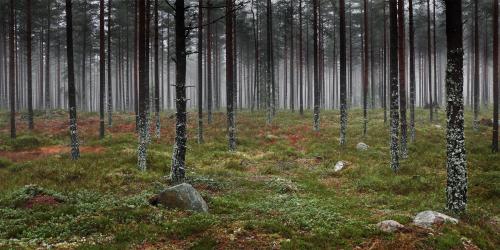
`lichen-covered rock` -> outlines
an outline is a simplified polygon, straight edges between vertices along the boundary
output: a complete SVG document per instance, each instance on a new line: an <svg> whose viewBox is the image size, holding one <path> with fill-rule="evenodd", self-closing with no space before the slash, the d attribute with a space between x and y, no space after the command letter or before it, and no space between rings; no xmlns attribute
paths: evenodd
<svg viewBox="0 0 500 250"><path fill-rule="evenodd" d="M160 204L168 208L174 209L187 210L198 212L208 212L208 207L206 203L197 190L190 185L191 184L183 183L166 189L159 194L154 197L150 199L150 203L154 205Z"/></svg>
<svg viewBox="0 0 500 250"><path fill-rule="evenodd" d="M350 165L350 162L346 161L339 161L335 164L334 168L334 172L338 172Z"/></svg>
<svg viewBox="0 0 500 250"><path fill-rule="evenodd" d="M458 220L454 218L444 214L437 212L428 210L419 213L415 216L414 220L414 224L418 226L425 227L427 228L437 224L442 224L446 222L449 222L454 224L458 223Z"/></svg>
<svg viewBox="0 0 500 250"><path fill-rule="evenodd" d="M356 147L357 150L360 151L364 151L368 150L369 146L366 144L362 142L359 142Z"/></svg>
<svg viewBox="0 0 500 250"><path fill-rule="evenodd" d="M392 220L385 220L381 222L380 221L377 225L377 228L382 231L385 232L391 233L405 228L404 225L403 225L396 221Z"/></svg>

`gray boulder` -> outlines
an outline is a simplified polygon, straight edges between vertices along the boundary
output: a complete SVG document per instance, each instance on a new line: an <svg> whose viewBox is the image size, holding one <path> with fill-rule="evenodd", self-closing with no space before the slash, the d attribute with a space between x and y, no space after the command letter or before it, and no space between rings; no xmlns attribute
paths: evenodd
<svg viewBox="0 0 500 250"><path fill-rule="evenodd" d="M350 162L346 161L339 161L335 164L334 168L334 172L338 172L344 169L351 164Z"/></svg>
<svg viewBox="0 0 500 250"><path fill-rule="evenodd" d="M159 194L154 197L150 199L150 203L154 205L160 204L166 207L171 209L188 210L198 212L208 212L208 207L206 203L197 190L190 185L191 184L183 183L166 189Z"/></svg>
<svg viewBox="0 0 500 250"><path fill-rule="evenodd" d="M444 214L437 212L429 210L418 213L415 217L414 220L414 224L421 227L425 227L428 228L436 224L442 224L446 222L452 223L454 224L458 223L458 220L454 218Z"/></svg>
<svg viewBox="0 0 500 250"><path fill-rule="evenodd" d="M391 233L405 228L404 225L403 225L396 221L392 220L385 220L383 221L378 223L377 226L381 231Z"/></svg>
<svg viewBox="0 0 500 250"><path fill-rule="evenodd" d="M356 147L357 150L360 151L364 151L368 150L369 146L366 144L362 142L359 142Z"/></svg>

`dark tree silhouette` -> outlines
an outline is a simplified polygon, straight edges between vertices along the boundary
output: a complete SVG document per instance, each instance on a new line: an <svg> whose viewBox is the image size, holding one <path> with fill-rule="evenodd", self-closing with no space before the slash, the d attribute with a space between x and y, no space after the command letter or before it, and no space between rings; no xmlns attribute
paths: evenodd
<svg viewBox="0 0 500 250"><path fill-rule="evenodd" d="M414 43L415 29L414 25L413 6L413 0L408 0L409 6L409 47L410 53L409 64L409 76L410 100L409 105L410 103L410 141L413 142L415 141L415 122L416 88L415 65L415 52Z"/></svg>
<svg viewBox="0 0 500 250"><path fill-rule="evenodd" d="M203 13L202 0L198 0L198 42L197 46L198 50L198 87L197 91L198 97L198 133L197 135L198 143L203 143L203 56L202 58L203 52Z"/></svg>
<svg viewBox="0 0 500 250"><path fill-rule="evenodd" d="M105 99L104 101L105 93L105 59L104 26L104 0L100 0L99 9L100 9L99 16L99 45L100 43L99 50L99 63L100 95L99 109L100 117L99 137L102 139L104 138L104 123L105 125L104 116L104 105Z"/></svg>
<svg viewBox="0 0 500 250"><path fill-rule="evenodd" d="M14 19L15 21L14 12L14 1L12 0L10 2L10 11L9 34L9 51L10 49L9 58L9 88L10 110L10 134L11 138L16 139L16 124L15 115L16 117L15 92L16 87L15 80L15 66L14 62L15 54L14 55L15 47L15 26Z"/></svg>
<svg viewBox="0 0 500 250"><path fill-rule="evenodd" d="M399 127L399 117L398 74L398 41L397 8L397 0L389 0L390 22L390 93L390 135L391 139L390 143L391 159L391 169L396 173L399 169L399 149L398 145Z"/></svg>
<svg viewBox="0 0 500 250"><path fill-rule="evenodd" d="M78 159L80 155L79 150L79 142L77 130L77 120L75 86L74 66L73 49L73 41L72 32L73 28L72 21L72 0L66 0L66 29L67 53L68 75L68 90L69 112L69 126L71 141L71 155L73 160Z"/></svg>
<svg viewBox="0 0 500 250"><path fill-rule="evenodd" d="M180 183L184 182L185 176L185 160L187 136L186 130L187 126L186 101L186 40L185 32L186 32L185 22L185 5L183 0L176 0L175 5L175 45L176 50L175 54L176 60L176 84L175 86L176 94L175 98L176 102L176 129L175 142L173 150L171 173L171 179L173 183Z"/></svg>
<svg viewBox="0 0 500 250"><path fill-rule="evenodd" d="M462 9L462 5L461 1L445 0L446 23L447 51L446 92L447 96L447 185L446 191L447 195L447 208L452 211L458 213L465 212L467 201L467 178L466 157L464 133L464 124L463 83L463 53Z"/></svg>
<svg viewBox="0 0 500 250"><path fill-rule="evenodd" d="M493 127L492 150L494 152L498 152L498 139L499 135L498 131L499 105L498 99L499 85L499 61L498 55L499 51L498 28L498 18L499 14L498 5L498 0L494 0L493 3L494 4L493 9Z"/></svg>
<svg viewBox="0 0 500 250"><path fill-rule="evenodd" d="M232 151L236 150L236 136L235 134L236 130L234 110L234 100L233 95L236 93L233 93L234 87L234 72L233 65L234 61L233 48L233 26L234 4L234 0L226 0L226 15L225 19L226 23L226 75L227 115L228 136L228 140L229 150Z"/></svg>
<svg viewBox="0 0 500 250"><path fill-rule="evenodd" d="M405 71L406 67L405 44L405 32L404 9L404 0L398 0L398 42L399 82L400 121L401 125L400 148L402 158L407 158L407 131L406 108L406 76Z"/></svg>
<svg viewBox="0 0 500 250"><path fill-rule="evenodd" d="M27 57L27 88L28 110L28 126L31 131L34 127L33 114L33 100L32 77L32 22L32 0L27 0L26 3L27 20L26 27L26 35Z"/></svg>
<svg viewBox="0 0 500 250"><path fill-rule="evenodd" d="M320 127L320 93L319 86L320 88L319 77L319 57L318 53L319 48L318 39L318 18L319 4L319 0L313 0L313 56L314 60L313 64L314 70L314 108L313 123L313 127L315 131L319 131Z"/></svg>
<svg viewBox="0 0 500 250"><path fill-rule="evenodd" d="M339 0L339 15L340 21L339 19L340 25L339 29L340 41L340 115L341 113L340 122L340 145L345 145L346 139L345 140L346 135L347 121L347 105L346 72L346 33L345 10L345 0Z"/></svg>

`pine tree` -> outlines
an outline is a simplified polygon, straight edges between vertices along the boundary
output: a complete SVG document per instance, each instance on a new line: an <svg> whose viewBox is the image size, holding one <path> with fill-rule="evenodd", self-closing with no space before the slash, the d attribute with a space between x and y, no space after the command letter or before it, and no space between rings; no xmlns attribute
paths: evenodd
<svg viewBox="0 0 500 250"><path fill-rule="evenodd" d="M363 31L364 29L363 37L364 41L363 42L364 45L363 50L363 73L362 78L363 76L362 84L363 106L363 136L366 136L367 132L367 125L368 121L367 112L367 107L368 99L367 101L368 87L369 82L368 78L369 60L368 62L369 57L368 55L369 51L369 47L368 40L369 42L368 25L368 7L367 0L364 0L364 9L363 13L364 17Z"/></svg>
<svg viewBox="0 0 500 250"><path fill-rule="evenodd" d="M463 92L463 46L462 42L463 36L462 25L462 5L461 1L445 0L446 24L447 46L447 60L446 83L447 105L447 184L446 192L447 194L447 208L456 213L460 213L465 212L467 201L467 178L466 157L464 133L464 115Z"/></svg>
<svg viewBox="0 0 500 250"><path fill-rule="evenodd" d="M99 65L100 72L99 76L100 82L100 102L99 106L100 114L100 126L99 135L100 139L104 139L104 106L105 84L105 65L104 30L104 0L100 0L99 9L100 9L99 16L99 41L100 45L99 50L100 51L99 58Z"/></svg>
<svg viewBox="0 0 500 250"><path fill-rule="evenodd" d="M15 26L14 19L15 21L14 10L14 1L12 0L10 2L10 12L9 35L9 51L10 49L9 57L9 88L10 110L10 135L12 139L16 139L16 122L15 118L16 114L15 96L15 91L16 87L15 82L15 66L14 62L15 54L14 55L15 47Z"/></svg>
<svg viewBox="0 0 500 250"><path fill-rule="evenodd" d="M320 88L319 75L319 57L318 53L319 48L318 39L318 18L319 4L319 0L313 0L313 55L314 64L313 62L314 68L314 104L313 127L315 131L319 131L320 127L320 93L319 86Z"/></svg>
<svg viewBox="0 0 500 250"><path fill-rule="evenodd" d="M479 84L480 86L479 77L479 28L478 23L479 25L478 16L478 0L474 0L474 84L473 91L474 96L473 100L474 102L473 104L474 114L473 129L477 132L479 124L478 118L479 112Z"/></svg>
<svg viewBox="0 0 500 250"><path fill-rule="evenodd" d="M391 139L390 143L391 159L391 169L396 173L399 169L399 149L398 145L399 129L399 109L398 78L398 45L397 4L397 0L389 0L390 22L390 93L390 135Z"/></svg>
<svg viewBox="0 0 500 250"><path fill-rule="evenodd" d="M80 155L79 150L79 142L77 130L77 120L75 86L74 66L73 49L73 40L72 33L73 29L72 20L72 0L66 0L66 27L67 53L68 75L68 90L69 112L69 118L70 128L69 126L71 141L71 155L73 160L78 159Z"/></svg>
<svg viewBox="0 0 500 250"><path fill-rule="evenodd" d="M234 83L233 85L234 77L234 72L233 65L234 61L233 48L234 43L233 42L233 26L234 4L234 0L226 0L226 54L226 81L227 109L228 137L229 143L228 143L230 151L236 151L236 128L234 110L234 97L233 99L234 91ZM269 111L268 118L270 115L270 109ZM269 73L267 77L270 77ZM267 3L270 4L270 1Z"/></svg>
<svg viewBox="0 0 500 250"><path fill-rule="evenodd" d="M32 0L27 0L26 3L27 20L26 27L26 35L27 57L27 87L28 109L28 126L31 131L34 127L33 114L33 100L32 77Z"/></svg>
<svg viewBox="0 0 500 250"><path fill-rule="evenodd" d="M492 150L494 153L499 151L498 143L499 131L498 133L499 105L498 95L499 89L499 61L498 55L499 51L498 28L498 17L499 13L498 6L498 0L494 0L493 3L494 4L493 9L493 127Z"/></svg>
<svg viewBox="0 0 500 250"><path fill-rule="evenodd" d="M198 50L198 87L197 91L198 97L197 103L198 101L198 143L203 143L203 57L202 59L203 51L203 13L202 0L198 0L198 42L197 46Z"/></svg>
<svg viewBox="0 0 500 250"><path fill-rule="evenodd" d="M404 4L404 0L398 0L398 40L399 72L399 94L400 110L401 132L400 144L401 156L403 158L408 158L407 147L407 130L406 107L406 75L405 71L406 67L405 44L405 37Z"/></svg>
<svg viewBox="0 0 500 250"><path fill-rule="evenodd" d="M148 125L147 119L148 99L149 91L147 79L147 70L146 35L146 24L147 26L146 17L147 13L146 6L146 0L139 0L138 5L139 18L138 31L138 48L139 60L138 64L139 68L139 88L138 113L139 117L138 126L139 137L138 156L138 168L143 171L146 171L147 149L147 141Z"/></svg>
<svg viewBox="0 0 500 250"><path fill-rule="evenodd" d="M108 0L108 30L107 43L108 47L107 51L108 57L107 59L108 63L108 75L107 96L107 104L108 122L108 126L111 127L112 125L112 111L113 107L112 98L112 93L111 70L111 11L112 1ZM116 63L119 64L118 60Z"/></svg>
<svg viewBox="0 0 500 250"><path fill-rule="evenodd" d="M160 138L161 127L160 120L160 77L159 72L160 74L159 63L159 19L158 0L155 0L154 3L154 69L154 80L155 88L154 92L155 110L156 124L155 129L156 127L155 133L157 138Z"/></svg>
<svg viewBox="0 0 500 250"><path fill-rule="evenodd" d="M340 131L340 145L345 145L346 141L345 136L346 138L347 118L347 105L346 72L346 33L345 10L345 0L339 0L339 19L340 25L339 29L340 41L340 113L341 115L340 120L341 124Z"/></svg>
<svg viewBox="0 0 500 250"><path fill-rule="evenodd" d="M415 122L416 88L415 65L414 37L415 31L413 13L413 0L409 0L409 46L410 52L409 67L410 74L409 78L410 82L409 84L410 90L410 138L411 142L415 142Z"/></svg>
<svg viewBox="0 0 500 250"><path fill-rule="evenodd" d="M186 128L187 130L186 97L186 38L185 34L186 30L185 25L185 6L183 0L176 0L175 5L175 43L176 53L175 51L176 59L176 83L175 87L176 93L176 129L175 141L173 151L171 174L171 179L173 183L180 183L184 182L185 176L185 160L187 137Z"/></svg>

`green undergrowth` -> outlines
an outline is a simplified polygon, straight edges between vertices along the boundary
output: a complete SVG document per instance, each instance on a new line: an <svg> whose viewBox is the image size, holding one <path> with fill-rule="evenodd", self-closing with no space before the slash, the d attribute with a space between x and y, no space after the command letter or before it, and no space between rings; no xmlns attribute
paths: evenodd
<svg viewBox="0 0 500 250"><path fill-rule="evenodd" d="M467 214L460 217L460 224L438 227L432 234L424 233L410 226L414 215L423 210L433 210L448 213L444 208L446 179L445 124L444 113L440 110L438 121L430 124L426 110L418 110L416 118L416 141L409 144L409 158L401 161L401 170L394 174L389 167L388 125L384 125L382 110L369 110L368 136L362 136L362 111L355 109L350 111L346 148L339 147L339 112L322 111L320 132L312 132L312 113L308 112L302 117L297 113L279 112L271 124L266 126L266 114L262 112L239 111L237 115L238 152L228 152L225 131L225 115L216 111L212 124L205 124L204 144L196 144L196 125L188 124L189 137L186 161L188 182L198 189L208 204L210 212L206 214L169 210L149 205L148 199L169 185L174 122L169 113L162 113L162 135L159 139L152 136L148 151L148 165L145 173L137 169L137 138L133 131L107 130L104 140L98 140L97 132L80 128L83 147L103 150L82 152L80 160L73 161L66 152L19 161L2 156L1 152L16 152L51 145L68 145L67 131L55 136L19 131L18 139L10 140L7 133L0 133L0 248L118 249L147 247L158 248L167 246L188 249L239 248L243 247L257 249L279 247L285 249L352 248L378 242L384 247L405 246L437 249L464 248L464 242L469 242L483 249L499 249L500 155L490 153L491 127L481 126L477 133L472 130L471 113L466 113L466 140L469 177L469 202ZM377 230L375 224L384 219L394 219L413 229L399 234L384 234ZM117 114L114 125L118 127L133 124L132 114ZM36 203L28 208L25 204L39 196L53 197L57 204ZM88 120L96 119L97 114L86 113L79 115L82 124L90 124ZM65 112L59 111L51 113L51 121L67 120ZM339 172L332 171L338 160L349 161L347 168ZM8 132L7 113L0 113L0 128ZM360 152L355 149L358 142L364 142L370 146L367 151ZM36 123L48 118L42 113L37 113Z"/></svg>

